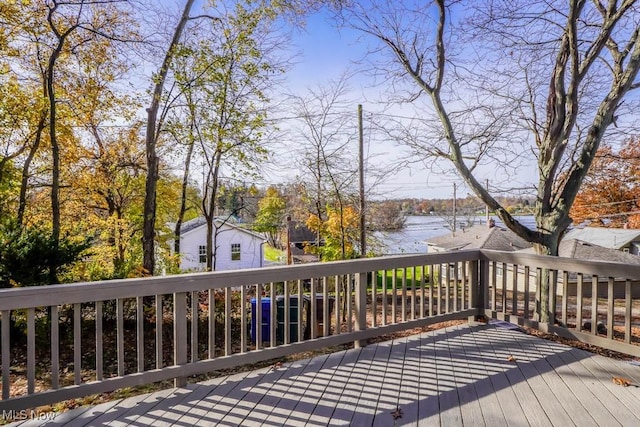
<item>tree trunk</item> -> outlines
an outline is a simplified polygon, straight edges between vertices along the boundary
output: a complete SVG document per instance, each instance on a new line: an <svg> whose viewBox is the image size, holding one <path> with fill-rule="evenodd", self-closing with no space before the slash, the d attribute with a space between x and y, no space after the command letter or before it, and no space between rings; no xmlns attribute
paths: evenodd
<svg viewBox="0 0 640 427"><path fill-rule="evenodd" d="M147 110L148 114L145 145L146 149L147 173L145 187L145 194L143 218L143 266L148 274L153 275L155 264L155 232L156 210L156 198L157 182L159 178L159 160L156 152L158 136L160 129L156 127L159 107L166 77L173 58L175 48L180 39L189 16L194 0L187 0L180 20L177 25L171 42L167 50L161 67L156 77L156 82L150 106Z"/></svg>
<svg viewBox="0 0 640 427"><path fill-rule="evenodd" d="M19 199L19 204L17 216L17 221L20 226L22 226L24 221L24 216L26 209L26 204L28 185L30 174L30 165L39 147L45 126L47 114L44 110L38 123L33 144L23 165Z"/></svg>

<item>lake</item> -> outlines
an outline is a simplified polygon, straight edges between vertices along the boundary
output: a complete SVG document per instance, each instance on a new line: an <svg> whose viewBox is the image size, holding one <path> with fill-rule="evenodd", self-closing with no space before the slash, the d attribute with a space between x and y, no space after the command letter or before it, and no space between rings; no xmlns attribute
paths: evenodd
<svg viewBox="0 0 640 427"><path fill-rule="evenodd" d="M372 234L379 240L382 247L380 251L385 254L397 254L426 253L427 247L425 240L434 237L446 234L450 232L444 219L436 215L431 215L427 216L408 216L403 230L391 232L376 232ZM535 227L535 218L532 216L516 216L515 218L528 227L534 229ZM475 224L485 224L485 216L479 217ZM497 217L492 216L496 221L496 225L502 226L503 224Z"/></svg>

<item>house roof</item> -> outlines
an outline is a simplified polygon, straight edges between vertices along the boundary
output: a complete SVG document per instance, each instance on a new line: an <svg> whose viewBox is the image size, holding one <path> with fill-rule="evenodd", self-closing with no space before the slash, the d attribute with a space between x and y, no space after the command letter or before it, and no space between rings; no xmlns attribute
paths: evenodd
<svg viewBox="0 0 640 427"><path fill-rule="evenodd" d="M317 235L307 227L304 224L294 220L291 220L287 222L289 237L289 241L292 243L315 242Z"/></svg>
<svg viewBox="0 0 640 427"><path fill-rule="evenodd" d="M576 228L569 231L564 238L565 240L576 239L584 242L588 242L602 247L614 249L619 249L626 246L633 241L640 240L640 229L634 229L604 228L600 227L586 227L582 228Z"/></svg>
<svg viewBox="0 0 640 427"><path fill-rule="evenodd" d="M250 235L258 239L264 240L265 239L264 235L247 229L239 226L230 221L226 221L220 218L215 218L214 221L218 227L221 225L227 226L229 227ZM206 218L202 216L188 221L182 224L181 229L181 236L187 233L197 229L201 227L206 227Z"/></svg>
<svg viewBox="0 0 640 427"><path fill-rule="evenodd" d="M558 252L560 257L570 258L584 260L623 263L635 265L640 265L640 256L629 254L613 248L608 248L591 243L582 241L578 239L568 239L565 237L560 243ZM534 253L533 248L529 248L522 251L523 252Z"/></svg>
<svg viewBox="0 0 640 427"><path fill-rule="evenodd" d="M484 225L478 225L456 232L432 238L425 242L432 247L437 247L447 251L452 251L466 249L486 249L506 251L515 251L530 247L531 244L518 236L509 229L497 226L491 227Z"/></svg>

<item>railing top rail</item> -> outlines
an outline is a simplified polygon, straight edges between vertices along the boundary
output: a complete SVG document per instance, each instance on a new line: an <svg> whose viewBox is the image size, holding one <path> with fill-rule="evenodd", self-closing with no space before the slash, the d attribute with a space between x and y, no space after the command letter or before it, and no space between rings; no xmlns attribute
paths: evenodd
<svg viewBox="0 0 640 427"><path fill-rule="evenodd" d="M0 290L0 310L10 310L26 308L107 300L166 294L252 285L258 283L278 282L346 274L354 274L389 269L454 262L479 260L480 252L476 250L428 254L391 256L331 262L269 267L239 270L184 274L169 276L114 280L6 289Z"/></svg>
<svg viewBox="0 0 640 427"><path fill-rule="evenodd" d="M632 265L620 263L588 260L560 257L555 257L517 252L508 252L489 250L480 250L482 260L508 263L510 264L525 265L536 268L547 268L560 271L577 272L602 277L617 277L634 280L640 280L640 265Z"/></svg>

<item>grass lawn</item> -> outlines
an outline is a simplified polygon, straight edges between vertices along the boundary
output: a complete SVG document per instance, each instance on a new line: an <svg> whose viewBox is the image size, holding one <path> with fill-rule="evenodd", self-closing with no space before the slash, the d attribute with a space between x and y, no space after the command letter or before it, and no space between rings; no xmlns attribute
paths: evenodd
<svg viewBox="0 0 640 427"><path fill-rule="evenodd" d="M404 269L388 270L384 271L387 290L391 290L393 286L393 278L395 273L396 282L396 286L399 290L402 286L403 280L404 277L406 279L407 287L410 288L413 280L417 289L419 288L421 279L423 275L423 270L420 268L408 268ZM376 274L376 281L377 291L383 291L383 280L382 271L378 271ZM429 266L424 266L424 281L426 285L428 285L429 277Z"/></svg>
<svg viewBox="0 0 640 427"><path fill-rule="evenodd" d="M286 262L286 252L282 250L277 249L268 245L264 245L264 259L271 262Z"/></svg>

